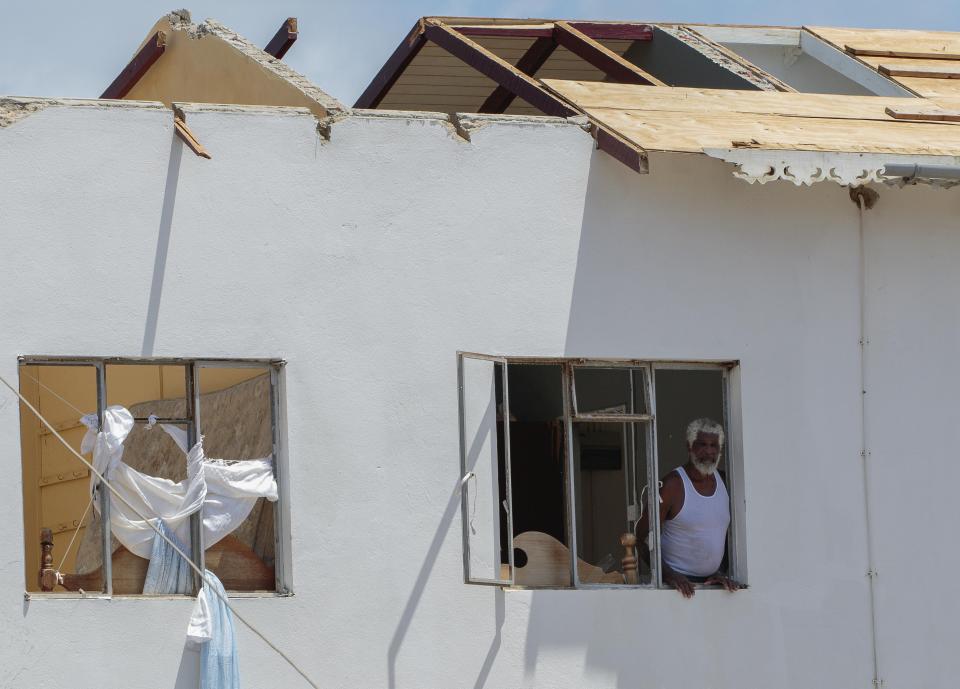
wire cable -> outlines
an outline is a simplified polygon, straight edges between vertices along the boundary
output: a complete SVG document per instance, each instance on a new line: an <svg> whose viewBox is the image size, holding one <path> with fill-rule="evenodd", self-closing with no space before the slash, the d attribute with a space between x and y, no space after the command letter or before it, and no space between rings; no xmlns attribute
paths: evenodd
<svg viewBox="0 0 960 689"><path fill-rule="evenodd" d="M240 615L230 603L225 595L220 594L210 583L205 574L180 547L164 534L152 520L141 513L122 496L105 478L100 472L68 443L45 417L17 390L4 378L0 375L0 382L12 391L29 410L41 421L62 444L90 470L111 493L141 519L145 521L160 537L178 553L197 574L211 592L217 596L238 620L254 633L304 678L309 685L315 689L320 688L297 664L275 645L259 630L250 622Z"/></svg>

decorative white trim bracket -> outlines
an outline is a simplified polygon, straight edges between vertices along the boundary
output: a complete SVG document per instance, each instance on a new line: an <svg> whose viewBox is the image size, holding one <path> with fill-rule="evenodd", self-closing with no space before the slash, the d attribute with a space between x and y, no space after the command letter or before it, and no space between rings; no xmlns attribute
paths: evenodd
<svg viewBox="0 0 960 689"><path fill-rule="evenodd" d="M809 186L816 182L831 181L846 186L860 186L871 183L902 184L901 178L890 178L882 175L885 165L896 163L960 166L960 158L951 156L933 156L872 153L809 151L754 148L731 148L727 149L704 149L705 154L735 165L734 176L751 184L756 183L764 184L778 180L788 181L798 186L804 185ZM924 183L929 180L916 180Z"/></svg>

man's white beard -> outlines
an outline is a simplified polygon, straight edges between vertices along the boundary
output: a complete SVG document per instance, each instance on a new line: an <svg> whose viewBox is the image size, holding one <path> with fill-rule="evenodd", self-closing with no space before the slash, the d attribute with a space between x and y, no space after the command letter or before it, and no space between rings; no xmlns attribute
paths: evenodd
<svg viewBox="0 0 960 689"><path fill-rule="evenodd" d="M703 462L692 456L690 458L692 463L699 473L704 476L712 475L716 470L721 459L719 455L714 462Z"/></svg>

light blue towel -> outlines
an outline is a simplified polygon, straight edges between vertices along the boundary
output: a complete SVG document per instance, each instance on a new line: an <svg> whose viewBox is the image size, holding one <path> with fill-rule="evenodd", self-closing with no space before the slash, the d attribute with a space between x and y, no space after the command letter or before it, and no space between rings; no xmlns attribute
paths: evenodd
<svg viewBox="0 0 960 689"><path fill-rule="evenodd" d="M226 595L221 582L211 571L205 570L208 590L201 591L200 597L204 599L193 615L202 615L199 620L191 619L191 625L199 623L209 635L209 639L200 644L201 662L201 689L240 689L239 669L232 613L224 602ZM155 535L149 564L143 587L143 594L159 594L192 593L192 569L169 543L159 536ZM184 551L188 551L163 521L159 519L159 530Z"/></svg>
<svg viewBox="0 0 960 689"><path fill-rule="evenodd" d="M205 573L208 583L203 585L211 588L206 593L210 621L211 637L201 648L201 689L240 689L239 665L232 613L224 601L226 594L220 580L210 571L206 569Z"/></svg>
<svg viewBox="0 0 960 689"><path fill-rule="evenodd" d="M153 542L150 560L143 587L143 594L192 594L192 571L188 563L164 539L155 534ZM168 528L162 520L158 520L158 525L161 532L185 552L190 552L176 537L173 531Z"/></svg>

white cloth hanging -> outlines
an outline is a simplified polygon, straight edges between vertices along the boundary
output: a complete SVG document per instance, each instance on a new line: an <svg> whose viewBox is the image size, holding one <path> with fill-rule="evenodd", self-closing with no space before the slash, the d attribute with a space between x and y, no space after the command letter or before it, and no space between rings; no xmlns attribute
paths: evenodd
<svg viewBox="0 0 960 689"><path fill-rule="evenodd" d="M80 420L89 428L81 444L81 452L93 452L93 465L124 498L143 514L155 516L149 521L162 520L181 543L189 543L189 516L203 508L204 546L211 547L242 523L260 497L276 502L278 496L271 458L241 461L229 464L221 460L207 460L203 452L202 439L187 451L185 433L179 428L162 425L187 455L187 479L180 482L149 476L133 469L122 461L123 442L135 426L133 416L125 407L114 405L106 409L100 433L96 431L97 415L86 415ZM138 556L150 559L155 531L122 502L111 495L110 519L112 532L125 547ZM91 475L91 490L94 495L100 490L98 478ZM94 500L95 507L99 513L99 500Z"/></svg>

